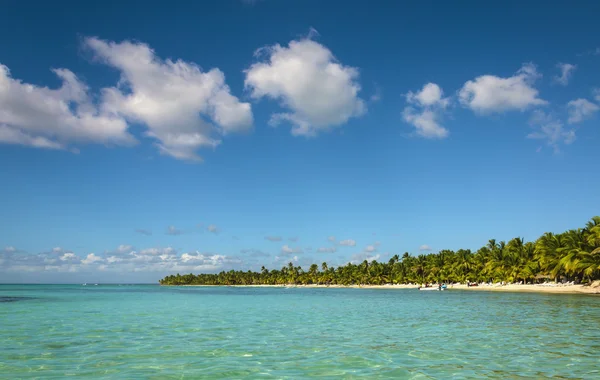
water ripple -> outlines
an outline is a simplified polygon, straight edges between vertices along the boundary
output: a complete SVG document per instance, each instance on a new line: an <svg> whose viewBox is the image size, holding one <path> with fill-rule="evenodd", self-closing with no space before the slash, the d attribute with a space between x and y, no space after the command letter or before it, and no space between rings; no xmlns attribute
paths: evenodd
<svg viewBox="0 0 600 380"><path fill-rule="evenodd" d="M452 291L428 294L409 290L234 288L171 288L152 286L98 286L89 290L84 287L0 287L6 298L28 297L27 302L3 302L0 308L0 378L38 378L76 376L115 378L179 379L183 377L293 379L310 377L337 378L461 379L466 378L597 378L600 355L600 298L574 295L506 294Z"/></svg>

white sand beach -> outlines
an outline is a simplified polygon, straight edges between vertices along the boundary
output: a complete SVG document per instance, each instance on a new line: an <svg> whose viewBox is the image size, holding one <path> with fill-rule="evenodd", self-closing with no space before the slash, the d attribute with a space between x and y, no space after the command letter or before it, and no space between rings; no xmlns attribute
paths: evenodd
<svg viewBox="0 0 600 380"><path fill-rule="evenodd" d="M514 292L560 293L563 294L600 294L600 281L596 281L589 286L583 285L559 284L552 283L538 284L493 284L473 286L468 286L465 284L450 284L447 288L448 291L456 290L479 291ZM357 285L318 285L313 284L309 285L232 285L235 287L273 287L284 288L288 287L295 288L346 288L369 289L416 289L420 286L415 284ZM183 285L186 286L206 286L204 285Z"/></svg>

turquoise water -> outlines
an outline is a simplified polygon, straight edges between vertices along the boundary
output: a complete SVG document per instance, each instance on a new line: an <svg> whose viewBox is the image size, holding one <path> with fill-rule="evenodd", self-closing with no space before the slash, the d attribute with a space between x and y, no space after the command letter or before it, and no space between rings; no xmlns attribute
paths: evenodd
<svg viewBox="0 0 600 380"><path fill-rule="evenodd" d="M428 292L404 290L196 287L120 286L0 285L0 377L13 379L79 376L102 378L308 378L411 378L415 379L556 377L561 378L600 378L600 298L592 296L472 292L466 291Z"/></svg>

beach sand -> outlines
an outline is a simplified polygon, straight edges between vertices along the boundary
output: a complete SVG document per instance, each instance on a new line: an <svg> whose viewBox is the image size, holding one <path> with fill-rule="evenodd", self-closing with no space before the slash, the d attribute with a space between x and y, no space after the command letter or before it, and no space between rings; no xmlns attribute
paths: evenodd
<svg viewBox="0 0 600 380"><path fill-rule="evenodd" d="M525 285L511 284L502 285L498 284L490 285L482 285L468 288L466 284L450 284L447 288L448 291L458 290L475 291L515 292L557 293L564 294L600 294L600 282L596 281L591 286L577 285L543 284L529 284ZM237 287L276 287L283 288L287 287L308 288L349 288L372 289L417 289L419 285L388 285L351 285L347 286L339 285L250 285L233 285ZM187 286L197 286L195 285L184 285Z"/></svg>
<svg viewBox="0 0 600 380"><path fill-rule="evenodd" d="M450 289L456 289L472 291L488 291L521 292L553 293L580 294L600 294L600 287L597 283L591 286L577 285L544 284L524 284L520 285L516 284L499 285L499 284L468 287L464 284L452 285Z"/></svg>

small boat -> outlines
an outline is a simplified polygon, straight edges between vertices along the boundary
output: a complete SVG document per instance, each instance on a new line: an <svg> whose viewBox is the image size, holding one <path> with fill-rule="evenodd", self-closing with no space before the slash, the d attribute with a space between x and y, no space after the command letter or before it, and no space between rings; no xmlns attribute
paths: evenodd
<svg viewBox="0 0 600 380"><path fill-rule="evenodd" d="M442 291L446 290L446 286L444 283L443 285L424 287L418 287L418 290L423 291Z"/></svg>

